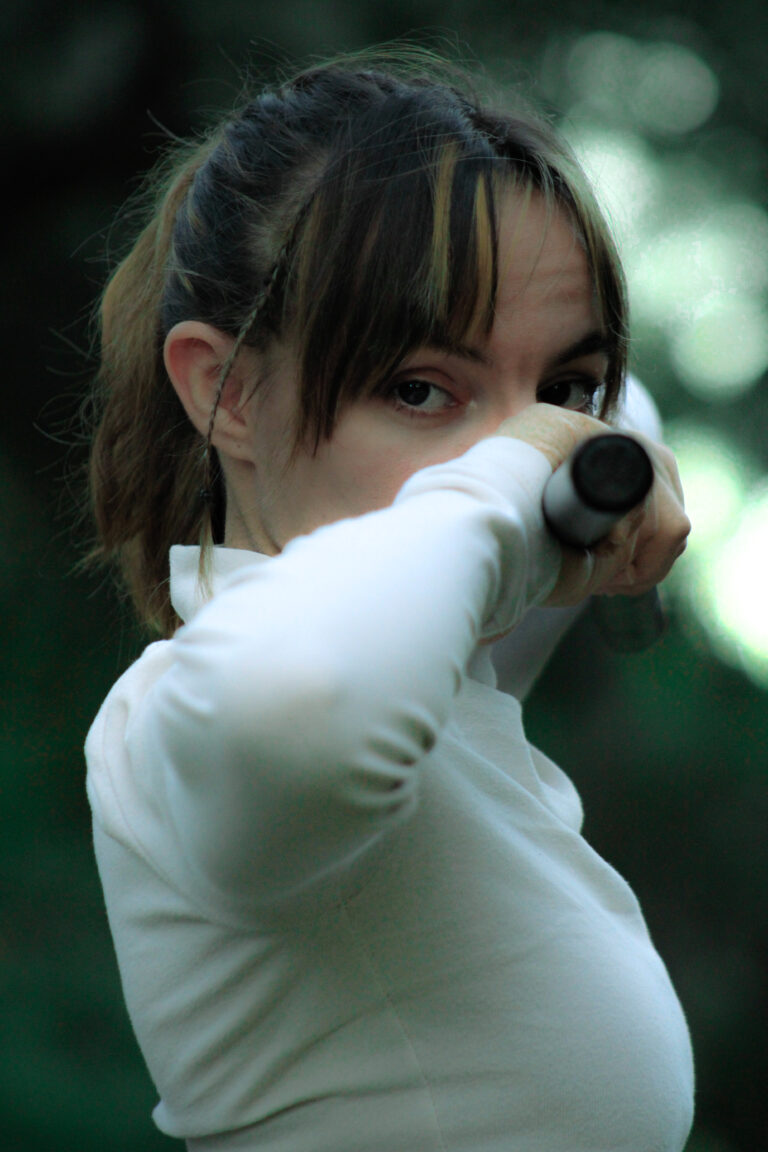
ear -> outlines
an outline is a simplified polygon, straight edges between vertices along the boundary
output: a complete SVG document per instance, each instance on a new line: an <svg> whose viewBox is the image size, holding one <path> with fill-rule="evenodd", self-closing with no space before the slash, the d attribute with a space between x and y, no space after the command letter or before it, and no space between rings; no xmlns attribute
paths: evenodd
<svg viewBox="0 0 768 1152"><path fill-rule="evenodd" d="M164 361L169 377L190 420L201 435L207 437L212 413L215 404L222 371L233 348L234 339L209 324L191 320L177 323L167 335L164 346ZM242 459L248 456L248 427L242 408L252 389L251 372L246 373L242 358L238 357L239 362L232 366L217 406L212 441L217 450L227 455Z"/></svg>

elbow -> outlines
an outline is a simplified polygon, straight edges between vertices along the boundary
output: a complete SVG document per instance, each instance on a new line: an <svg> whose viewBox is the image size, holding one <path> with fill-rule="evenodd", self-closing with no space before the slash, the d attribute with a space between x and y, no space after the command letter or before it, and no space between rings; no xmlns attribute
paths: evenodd
<svg viewBox="0 0 768 1152"><path fill-rule="evenodd" d="M253 718L255 729L245 733L245 747L257 752L258 759L323 799L374 817L377 812L383 816L402 806L412 791L418 764L434 745L437 737L437 725L426 709L368 675L351 676L331 660L325 659L298 667L284 667L273 671L268 698L259 707L260 716Z"/></svg>
<svg viewBox="0 0 768 1152"><path fill-rule="evenodd" d="M176 696L177 733L183 733L190 753L187 764L204 759L210 771L223 760L257 780L265 776L281 780L283 788L334 796L339 804L385 812L402 805L412 788L415 765L434 747L440 722L427 705L416 700L410 686L370 669L351 671L331 653L309 652L305 644L300 651L275 653L233 652L230 646L223 661L196 655L197 669L179 666Z"/></svg>
<svg viewBox="0 0 768 1152"><path fill-rule="evenodd" d="M180 652L175 664L156 685L141 737L161 770L167 817L190 871L209 892L249 892L248 899L279 900L345 865L379 836L410 818L417 806L420 762L436 741L436 727L425 706L412 703L412 693L373 692L370 680L346 676L339 664L329 659L248 658L229 647L225 661L196 648Z"/></svg>

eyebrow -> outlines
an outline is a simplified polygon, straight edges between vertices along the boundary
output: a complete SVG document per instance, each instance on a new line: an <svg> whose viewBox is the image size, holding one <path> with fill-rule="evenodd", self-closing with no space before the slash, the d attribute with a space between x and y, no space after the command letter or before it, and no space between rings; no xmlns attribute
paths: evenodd
<svg viewBox="0 0 768 1152"><path fill-rule="evenodd" d="M592 355L603 354L609 357L615 353L615 341L601 329L595 329L579 339L554 356L548 364L548 370L559 367L581 358ZM493 367L493 358L476 346L462 343L454 343L433 339L427 345L437 351L489 367Z"/></svg>
<svg viewBox="0 0 768 1152"><path fill-rule="evenodd" d="M437 351L489 367L493 367L493 359L487 353L472 345L433 339L427 342L427 346Z"/></svg>
<svg viewBox="0 0 768 1152"><path fill-rule="evenodd" d="M602 330L596 329L579 339L559 353L550 362L550 367L555 368L590 355L603 354L609 357L615 353L615 341L606 333Z"/></svg>

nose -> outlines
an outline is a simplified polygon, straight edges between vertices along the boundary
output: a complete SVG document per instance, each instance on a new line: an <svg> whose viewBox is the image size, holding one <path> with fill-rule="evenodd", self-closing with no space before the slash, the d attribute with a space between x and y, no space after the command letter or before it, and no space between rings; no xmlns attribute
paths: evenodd
<svg viewBox="0 0 768 1152"><path fill-rule="evenodd" d="M504 380L499 388L496 400L490 407L487 420L488 430L485 435L494 435L503 422L518 416L529 406L537 403L537 384L521 380L516 377L509 376Z"/></svg>

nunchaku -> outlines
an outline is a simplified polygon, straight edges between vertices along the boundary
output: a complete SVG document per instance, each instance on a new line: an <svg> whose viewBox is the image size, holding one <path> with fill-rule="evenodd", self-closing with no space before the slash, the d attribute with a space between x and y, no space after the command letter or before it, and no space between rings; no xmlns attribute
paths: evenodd
<svg viewBox="0 0 768 1152"><path fill-rule="evenodd" d="M608 534L612 526L646 497L654 478L653 465L644 447L632 437L621 433L607 433L584 441L552 475L545 486L543 497L543 513L549 529L562 543L581 548L591 548ZM657 588L637 596L594 596L591 602L591 610L604 641L615 651L634 652L643 650L659 639L666 629L666 619Z"/></svg>

